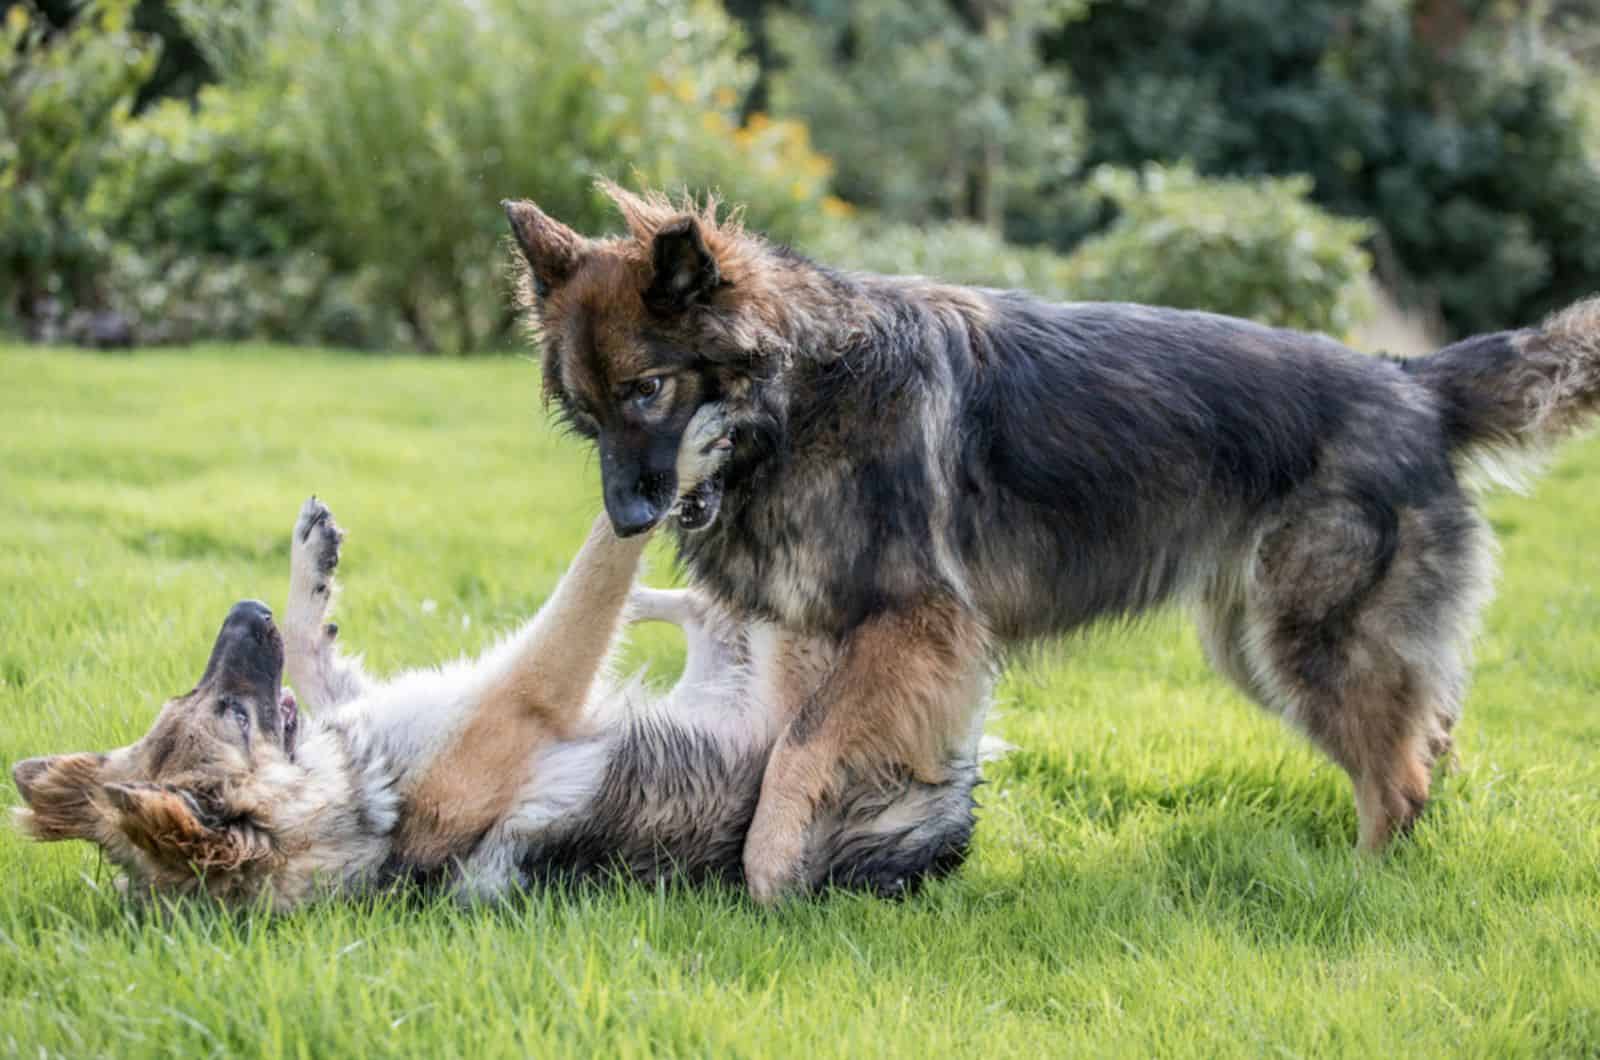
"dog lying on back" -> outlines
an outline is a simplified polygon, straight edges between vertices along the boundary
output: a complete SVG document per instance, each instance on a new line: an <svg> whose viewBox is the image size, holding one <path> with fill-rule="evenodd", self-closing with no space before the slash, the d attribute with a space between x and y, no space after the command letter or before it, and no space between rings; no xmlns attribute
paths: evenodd
<svg viewBox="0 0 1600 1060"><path fill-rule="evenodd" d="M768 688L771 651L760 635L731 624L693 593L633 587L646 534L622 540L602 516L550 599L531 621L480 657L377 682L336 648L337 628L327 622L342 536L328 508L313 497L300 511L291 542L290 589L281 631L266 605L246 600L230 609L197 687L167 703L145 737L119 750L28 759L14 767L23 830L40 840L84 839L99 844L139 890L167 895L205 893L232 903L263 901L282 910L321 895L349 895L406 881L448 889L464 898L492 897L519 885L617 872L641 878L741 879L741 855L768 756L779 730ZM833 817L835 826L812 850L812 883L898 894L961 863L971 832L975 759L952 759L947 783L860 784ZM665 697L607 675L625 621L673 621L687 632L687 662L681 679ZM679 480L690 493L726 450L712 411L686 433ZM302 717L295 694L316 712ZM696 517L691 498L679 518Z"/></svg>

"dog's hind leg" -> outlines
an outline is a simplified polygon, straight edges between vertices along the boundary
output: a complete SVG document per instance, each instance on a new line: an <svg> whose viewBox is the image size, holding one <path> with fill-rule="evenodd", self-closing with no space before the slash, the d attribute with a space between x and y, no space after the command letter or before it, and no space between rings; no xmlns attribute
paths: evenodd
<svg viewBox="0 0 1600 1060"><path fill-rule="evenodd" d="M748 639L743 624L730 619L714 607L709 599L699 591L691 589L667 590L636 585L629 597L626 619L631 622L660 621L677 625L684 631L686 643L685 666L679 683L686 687L703 686L727 675L730 669L749 660Z"/></svg>
<svg viewBox="0 0 1600 1060"><path fill-rule="evenodd" d="M1468 646L1476 614L1488 591L1488 557L1482 525L1461 496L1448 489L1422 503L1396 509L1346 497L1322 498L1300 508L1263 538L1247 597L1242 643L1232 658L1246 660L1251 686L1348 772L1354 787L1359 819L1359 847L1374 852L1409 831L1428 800L1433 766L1450 755L1450 735L1464 694Z"/></svg>
<svg viewBox="0 0 1600 1060"><path fill-rule="evenodd" d="M369 683L358 659L343 656L335 645L339 627L327 621L335 588L335 570L339 562L343 534L326 505L313 496L304 503L292 532L290 555L290 586L282 626L285 651L285 668L289 681L306 708L327 709L358 697Z"/></svg>
<svg viewBox="0 0 1600 1060"><path fill-rule="evenodd" d="M636 585L630 594L627 605L626 617L629 622L643 622L658 621L686 627L703 621L708 603L701 594L689 589L660 589Z"/></svg>

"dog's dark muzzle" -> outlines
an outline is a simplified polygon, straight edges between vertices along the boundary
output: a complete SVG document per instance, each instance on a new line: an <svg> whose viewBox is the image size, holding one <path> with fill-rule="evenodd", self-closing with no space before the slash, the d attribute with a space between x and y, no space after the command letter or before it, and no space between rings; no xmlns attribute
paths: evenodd
<svg viewBox="0 0 1600 1060"><path fill-rule="evenodd" d="M645 498L636 494L614 498L611 491L607 491L606 508L616 534L620 537L626 538L648 531L658 523L663 513L662 509Z"/></svg>
<svg viewBox="0 0 1600 1060"><path fill-rule="evenodd" d="M201 687L214 684L229 692L271 694L274 699L281 678L284 656L282 639L274 623L271 609L259 601L247 600L233 605L220 628L204 673L200 681Z"/></svg>
<svg viewBox="0 0 1600 1060"><path fill-rule="evenodd" d="M659 463L665 465L657 470L602 452L605 508L618 537L629 537L651 530L665 517L675 498L676 474L673 455L676 449L667 449Z"/></svg>
<svg viewBox="0 0 1600 1060"><path fill-rule="evenodd" d="M235 604L229 611L216 638L208 663L197 688L209 693L234 697L252 704L258 731L272 736L288 752L293 752L298 728L298 710L293 700L282 687L284 645L270 609L260 601L246 600Z"/></svg>

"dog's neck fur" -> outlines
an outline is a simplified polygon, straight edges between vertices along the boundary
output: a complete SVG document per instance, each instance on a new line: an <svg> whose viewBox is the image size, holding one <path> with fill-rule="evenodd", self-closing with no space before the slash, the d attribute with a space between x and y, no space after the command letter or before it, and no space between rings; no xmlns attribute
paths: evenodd
<svg viewBox="0 0 1600 1060"><path fill-rule="evenodd" d="M392 837L404 811L399 793L404 776L379 749L372 733L359 720L343 718L337 711L330 718L307 718L294 762L272 767L300 773L290 782L270 785L278 796L272 805L261 808L261 823L272 836L274 855L261 868L260 882L275 907L288 908L319 894L353 893L381 881L392 853Z"/></svg>

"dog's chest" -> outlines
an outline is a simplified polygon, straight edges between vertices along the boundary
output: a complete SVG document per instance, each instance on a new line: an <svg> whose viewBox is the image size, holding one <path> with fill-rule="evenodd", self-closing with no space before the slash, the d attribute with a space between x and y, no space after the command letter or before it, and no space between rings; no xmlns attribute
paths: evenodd
<svg viewBox="0 0 1600 1060"><path fill-rule="evenodd" d="M900 606L926 594L939 580L932 495L919 454L897 457L893 448L885 452L865 452L848 461L804 452L730 492L719 520L706 531L680 537L680 554L700 584L738 612L760 615L794 631L835 635L871 615Z"/></svg>

